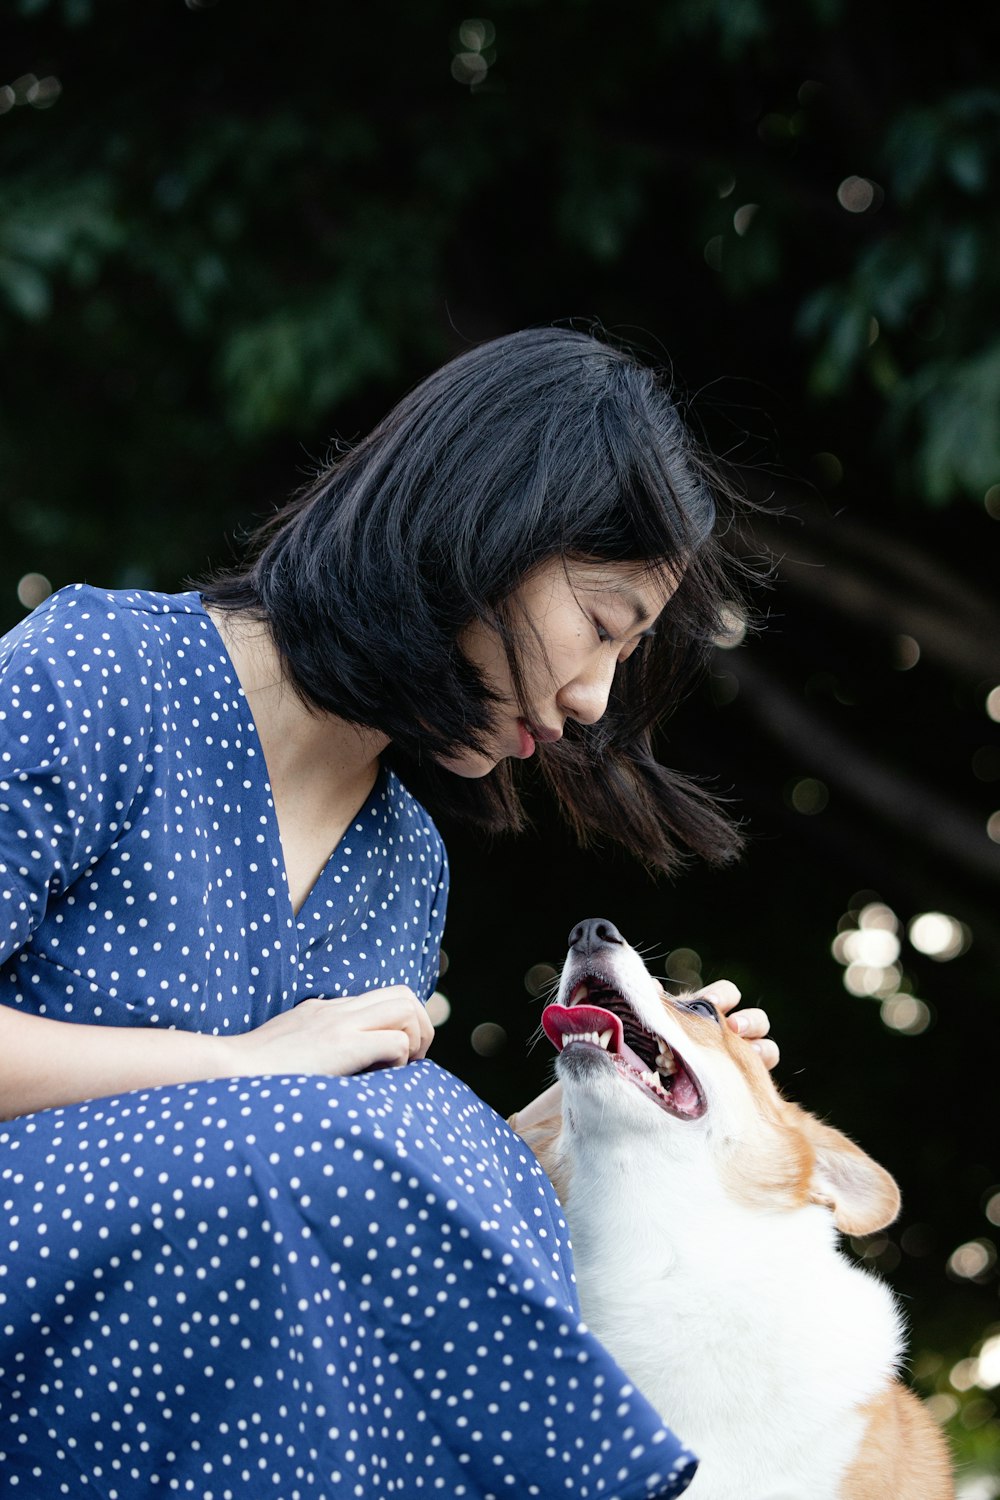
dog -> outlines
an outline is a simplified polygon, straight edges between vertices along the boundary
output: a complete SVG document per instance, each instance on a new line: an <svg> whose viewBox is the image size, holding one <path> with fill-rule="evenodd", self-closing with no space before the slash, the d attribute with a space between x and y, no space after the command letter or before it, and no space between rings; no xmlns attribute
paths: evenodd
<svg viewBox="0 0 1000 1500"><path fill-rule="evenodd" d="M886 1227L899 1211L899 1193L892 1177L847 1138L781 1096L759 1055L728 1027L707 997L668 995L611 922L592 918L573 929L555 1003L542 1014L543 1032L556 1047L561 1099L511 1120L552 1180L569 1223L583 1317L638 1388L700 1459L689 1493L696 1500L954 1500L951 1466L943 1436L922 1402L896 1378L903 1347L901 1317L887 1285L840 1254L837 1231L860 1236Z"/></svg>

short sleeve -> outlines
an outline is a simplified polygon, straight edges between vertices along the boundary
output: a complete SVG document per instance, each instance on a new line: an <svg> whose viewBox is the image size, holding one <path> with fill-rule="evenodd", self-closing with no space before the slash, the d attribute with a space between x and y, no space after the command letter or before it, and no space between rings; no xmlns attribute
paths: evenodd
<svg viewBox="0 0 1000 1500"><path fill-rule="evenodd" d="M82 871L110 847L127 823L129 810L142 778L152 726L152 710L141 655L123 636L119 616L105 596L89 588L60 590L0 641L0 961L24 945L43 917L51 895L66 892Z"/></svg>
<svg viewBox="0 0 1000 1500"><path fill-rule="evenodd" d="M422 981L419 996L425 1005L437 986L441 965L441 950L449 887L449 869L444 842L432 824L431 829L434 837L433 858L436 869L436 877L433 882L430 898L428 928L422 955Z"/></svg>

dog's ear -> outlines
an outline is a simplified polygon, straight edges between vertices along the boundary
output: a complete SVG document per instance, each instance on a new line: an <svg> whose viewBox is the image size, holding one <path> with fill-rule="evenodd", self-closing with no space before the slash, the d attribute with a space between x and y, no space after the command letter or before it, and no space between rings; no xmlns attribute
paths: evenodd
<svg viewBox="0 0 1000 1500"><path fill-rule="evenodd" d="M851 1235L865 1235L884 1228L897 1217L900 1207L900 1194L894 1179L846 1136L808 1116L807 1135L816 1156L810 1186L810 1201L821 1204L831 1209L838 1229Z"/></svg>

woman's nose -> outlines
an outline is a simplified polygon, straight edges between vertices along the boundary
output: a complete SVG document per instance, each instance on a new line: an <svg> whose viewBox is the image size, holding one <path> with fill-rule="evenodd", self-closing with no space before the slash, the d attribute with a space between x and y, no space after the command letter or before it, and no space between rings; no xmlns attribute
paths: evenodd
<svg viewBox="0 0 1000 1500"><path fill-rule="evenodd" d="M600 720L606 710L617 664L617 660L609 660L578 676L565 686L558 696L561 708L568 717L582 724L593 724Z"/></svg>

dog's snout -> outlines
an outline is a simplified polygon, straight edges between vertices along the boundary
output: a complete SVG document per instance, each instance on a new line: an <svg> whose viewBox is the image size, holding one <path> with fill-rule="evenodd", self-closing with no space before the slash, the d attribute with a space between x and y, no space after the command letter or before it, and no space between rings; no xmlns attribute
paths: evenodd
<svg viewBox="0 0 1000 1500"><path fill-rule="evenodd" d="M569 936L568 945L570 949L586 956L606 947L625 945L625 940L613 923L605 919L598 918L583 920L573 928Z"/></svg>

